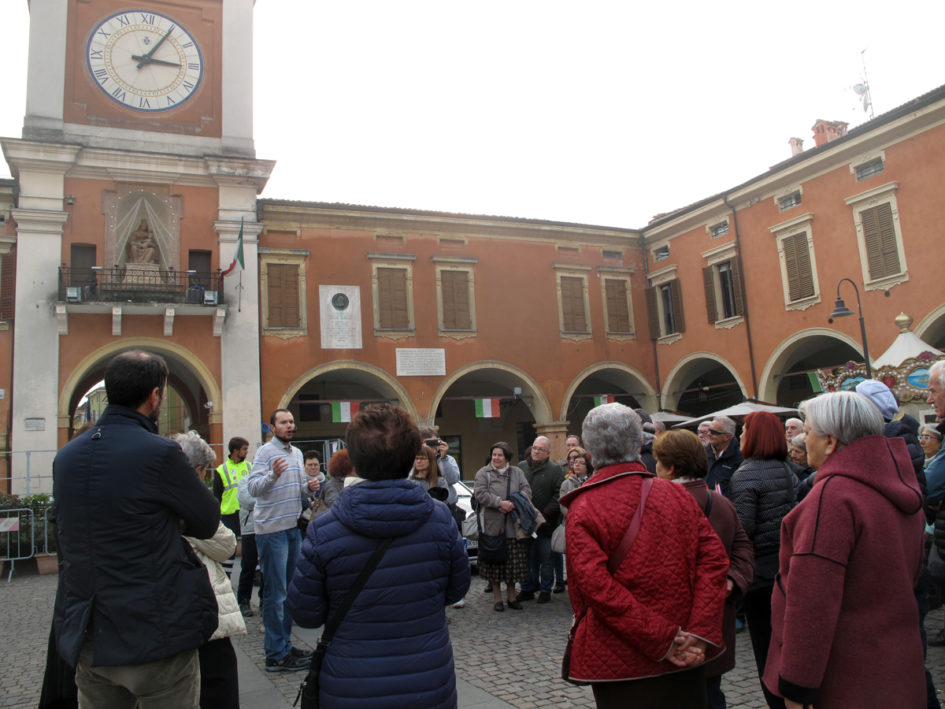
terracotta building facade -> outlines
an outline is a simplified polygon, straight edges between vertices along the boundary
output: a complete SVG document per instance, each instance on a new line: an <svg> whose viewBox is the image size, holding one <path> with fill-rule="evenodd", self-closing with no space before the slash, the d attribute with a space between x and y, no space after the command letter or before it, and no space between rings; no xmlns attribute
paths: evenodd
<svg viewBox="0 0 945 709"><path fill-rule="evenodd" d="M939 185L945 183L945 87L853 129L821 120L812 129L818 144L742 184L636 228L619 229L544 221L259 198L274 164L254 155L252 109L252 0L154 0L132 13L121 2L33 1L26 115L21 137L0 139L13 179L0 182L0 425L7 453L7 487L16 491L48 489L51 456L73 433L111 355L139 347L165 356L181 412L173 427L196 429L217 447L236 434L261 442L271 410L285 406L294 413L302 446L337 446L352 411L373 402L397 402L422 425L437 426L470 477L498 439L521 451L537 433L550 436L560 457L566 433L578 432L585 413L601 400L698 415L750 397L791 406L811 395L814 370L864 359L856 317L829 321L838 292L854 301L849 279L858 286L873 355L897 337L893 321L901 311L914 318L916 335L945 350L945 289L937 272ZM187 59L154 86L139 86L138 74L113 74L104 56L158 43ZM243 263L224 275L241 246Z"/></svg>

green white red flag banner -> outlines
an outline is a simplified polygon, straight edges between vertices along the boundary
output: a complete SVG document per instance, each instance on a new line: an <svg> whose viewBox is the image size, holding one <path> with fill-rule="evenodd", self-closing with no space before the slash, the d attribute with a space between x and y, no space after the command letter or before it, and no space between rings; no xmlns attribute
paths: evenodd
<svg viewBox="0 0 945 709"><path fill-rule="evenodd" d="M495 418L500 416L500 398L487 398L485 399L475 399L475 414L477 418Z"/></svg>
<svg viewBox="0 0 945 709"><path fill-rule="evenodd" d="M598 406L609 403L614 403L615 399L613 395L603 395L599 396L594 396L594 405Z"/></svg>
<svg viewBox="0 0 945 709"><path fill-rule="evenodd" d="M332 411L332 422L336 423L345 422L350 422L353 416L356 415L359 409L359 401L337 401L331 403Z"/></svg>

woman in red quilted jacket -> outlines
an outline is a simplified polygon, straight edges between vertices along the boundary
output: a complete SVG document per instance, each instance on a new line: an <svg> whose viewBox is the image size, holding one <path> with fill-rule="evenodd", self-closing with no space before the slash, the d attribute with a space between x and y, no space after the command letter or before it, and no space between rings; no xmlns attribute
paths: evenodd
<svg viewBox="0 0 945 709"><path fill-rule="evenodd" d="M626 533L640 501L644 478L653 477L639 461L642 431L638 415L622 404L608 404L592 409L583 423L583 439L598 469L586 483L560 500L569 510L566 523L568 590L575 615L574 638L568 678L592 685L598 708L644 706L653 709L697 708L706 706L705 681L701 664L721 650L723 610L729 561L725 549L691 494L679 485L653 478L634 543L612 574L608 566Z"/></svg>

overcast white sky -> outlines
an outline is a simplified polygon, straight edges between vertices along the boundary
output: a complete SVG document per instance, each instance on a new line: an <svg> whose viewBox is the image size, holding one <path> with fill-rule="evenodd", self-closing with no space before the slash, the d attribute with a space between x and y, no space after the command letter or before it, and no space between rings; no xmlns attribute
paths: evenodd
<svg viewBox="0 0 945 709"><path fill-rule="evenodd" d="M813 148L810 128L817 118L860 124L867 119L851 86L861 81L863 49L877 115L945 83L945 3L926 0L768 3L755 2L639 2L483 0L476 2L257 0L255 12L255 135L257 156L278 161L263 197L527 217L623 227L643 227L655 213L668 211L739 184L789 156L788 138L798 136ZM0 136L20 136L25 103L27 0L0 0L0 61L6 79L0 106Z"/></svg>

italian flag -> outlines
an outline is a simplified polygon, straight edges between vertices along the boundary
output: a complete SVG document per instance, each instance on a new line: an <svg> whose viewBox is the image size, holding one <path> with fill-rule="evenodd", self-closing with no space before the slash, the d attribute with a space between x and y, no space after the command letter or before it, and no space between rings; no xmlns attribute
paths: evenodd
<svg viewBox="0 0 945 709"><path fill-rule="evenodd" d="M233 260L230 264L227 269L223 271L222 275L229 275L235 268L238 263L242 271L245 268L243 250L243 221L241 218L241 224L237 242L237 248Z"/></svg>
<svg viewBox="0 0 945 709"><path fill-rule="evenodd" d="M359 402L354 401L331 402L332 412L332 422L336 423L343 422L350 422L352 418L359 411Z"/></svg>
<svg viewBox="0 0 945 709"><path fill-rule="evenodd" d="M500 402L499 398L489 398L485 399L475 399L475 410L477 418L495 418L500 416Z"/></svg>
<svg viewBox="0 0 945 709"><path fill-rule="evenodd" d="M594 396L594 405L597 406L610 403L614 403L615 399L613 395L603 395L599 396Z"/></svg>

